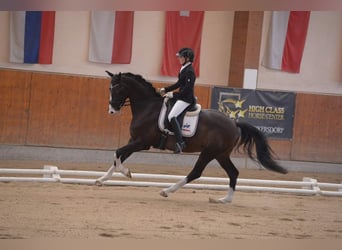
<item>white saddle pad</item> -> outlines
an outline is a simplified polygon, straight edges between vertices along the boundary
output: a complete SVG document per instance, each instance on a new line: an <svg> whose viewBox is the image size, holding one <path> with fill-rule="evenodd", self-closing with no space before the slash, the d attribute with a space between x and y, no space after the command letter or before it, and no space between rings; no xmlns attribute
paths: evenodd
<svg viewBox="0 0 342 250"><path fill-rule="evenodd" d="M181 130L184 137L192 137L195 133L197 128L198 122L199 114L201 110L201 106L200 104L196 104L196 110L191 112L186 112ZM166 128L165 128L164 124L167 108L166 104L167 100L167 98L165 98L163 103L159 117L158 122L159 129L163 132L165 132L171 135L174 135L174 133Z"/></svg>

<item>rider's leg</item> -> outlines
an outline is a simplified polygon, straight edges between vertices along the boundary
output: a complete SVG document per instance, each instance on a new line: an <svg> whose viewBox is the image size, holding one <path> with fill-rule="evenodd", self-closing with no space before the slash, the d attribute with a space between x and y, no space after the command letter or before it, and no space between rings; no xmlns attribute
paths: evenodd
<svg viewBox="0 0 342 250"><path fill-rule="evenodd" d="M180 153L182 153L182 151L185 147L185 142L183 140L181 132L181 129L176 116L171 119L171 124L176 138L176 142L174 152L175 154Z"/></svg>
<svg viewBox="0 0 342 250"><path fill-rule="evenodd" d="M177 141L175 147L174 153L181 153L185 146L185 142L183 140L181 132L181 129L178 121L177 118L190 104L180 100L177 100L175 104L170 112L168 116L168 119L172 127L175 134L176 140Z"/></svg>

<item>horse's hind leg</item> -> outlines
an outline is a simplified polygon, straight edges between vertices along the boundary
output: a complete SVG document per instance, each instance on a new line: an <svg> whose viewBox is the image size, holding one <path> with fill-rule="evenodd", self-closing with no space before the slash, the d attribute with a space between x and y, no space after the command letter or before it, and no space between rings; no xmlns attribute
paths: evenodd
<svg viewBox="0 0 342 250"><path fill-rule="evenodd" d="M202 151L194 167L190 173L183 179L177 183L173 185L168 188L164 189L160 192L160 195L164 197L168 197L169 193L173 193L186 184L200 177L203 171L209 162L214 159L208 152Z"/></svg>
<svg viewBox="0 0 342 250"><path fill-rule="evenodd" d="M229 177L230 181L229 183L229 187L227 195L217 200L214 199L210 199L210 202L217 203L228 203L232 202L233 197L236 186L237 180L239 173L238 169L236 168L230 159L229 156L225 155L221 155L218 157L216 157L217 162L218 161Z"/></svg>

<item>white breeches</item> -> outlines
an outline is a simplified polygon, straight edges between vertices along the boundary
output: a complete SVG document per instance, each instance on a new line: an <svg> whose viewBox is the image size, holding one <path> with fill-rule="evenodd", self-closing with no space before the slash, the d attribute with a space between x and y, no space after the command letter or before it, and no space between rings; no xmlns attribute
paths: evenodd
<svg viewBox="0 0 342 250"><path fill-rule="evenodd" d="M168 120L171 121L172 118L177 117L187 108L190 104L181 100L177 100L175 104L170 112L168 116Z"/></svg>

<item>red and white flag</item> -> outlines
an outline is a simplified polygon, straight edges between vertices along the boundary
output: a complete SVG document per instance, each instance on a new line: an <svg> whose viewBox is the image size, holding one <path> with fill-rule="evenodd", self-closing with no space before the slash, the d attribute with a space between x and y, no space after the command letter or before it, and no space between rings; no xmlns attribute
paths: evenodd
<svg viewBox="0 0 342 250"><path fill-rule="evenodd" d="M268 68L295 73L300 73L300 67L303 54L310 17L310 11L274 11L272 14L271 24L268 37L268 43L265 52L265 54L262 65Z"/></svg>
<svg viewBox="0 0 342 250"><path fill-rule="evenodd" d="M186 47L192 48L194 51L195 57L193 65L197 76L199 76L200 51L202 32L203 23L204 17L204 11L167 11L166 14L165 39L164 44L164 50L161 73L162 75L171 76L178 76L179 71L180 67L179 63L176 57L176 54L181 48Z"/></svg>
<svg viewBox="0 0 342 250"><path fill-rule="evenodd" d="M10 13L10 56L9 61L14 63L47 64L51 64L52 62L54 40L55 22L55 11L14 11Z"/></svg>
<svg viewBox="0 0 342 250"><path fill-rule="evenodd" d="M91 11L91 22L89 46L89 61L98 63L121 64L128 64L131 62L132 50L133 29L134 15L134 11Z"/></svg>

